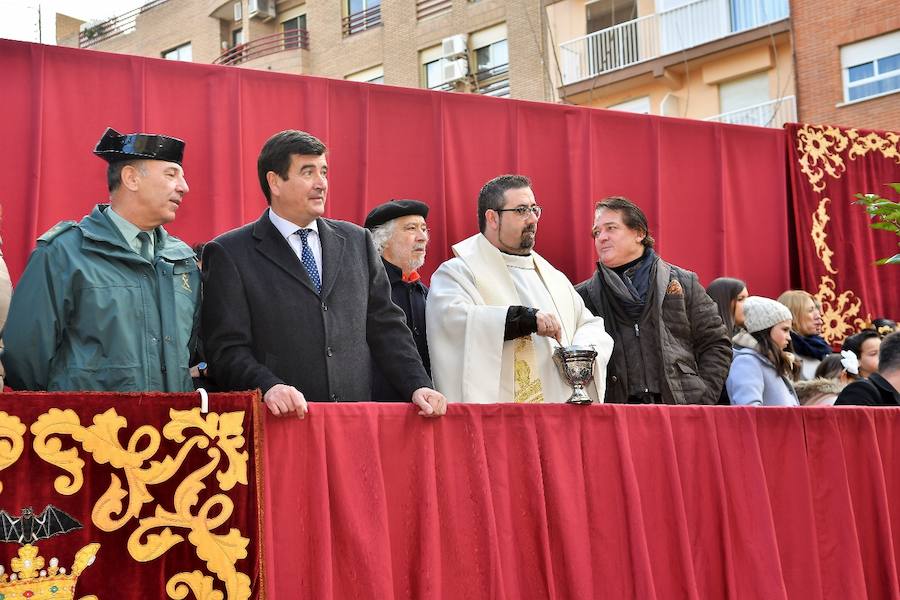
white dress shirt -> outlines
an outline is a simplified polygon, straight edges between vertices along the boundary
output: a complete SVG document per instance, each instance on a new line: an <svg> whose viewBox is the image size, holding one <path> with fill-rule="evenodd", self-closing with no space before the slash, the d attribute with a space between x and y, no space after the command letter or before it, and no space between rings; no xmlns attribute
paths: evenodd
<svg viewBox="0 0 900 600"><path fill-rule="evenodd" d="M271 222L286 240L294 252L298 259L302 262L302 243L300 235L296 233L300 226L287 220L280 216L270 207L269 212L269 217ZM324 276L322 266L322 254L321 243L317 227L317 220L313 220L305 229L311 230L307 238L307 242L313 255L319 274L321 281Z"/></svg>

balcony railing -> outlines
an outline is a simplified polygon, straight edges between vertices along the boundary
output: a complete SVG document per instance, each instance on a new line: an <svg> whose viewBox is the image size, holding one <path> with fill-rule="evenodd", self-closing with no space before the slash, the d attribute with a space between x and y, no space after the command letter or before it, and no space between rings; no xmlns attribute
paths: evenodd
<svg viewBox="0 0 900 600"><path fill-rule="evenodd" d="M789 14L788 0L698 0L663 12L642 17L560 44L564 86L569 84L702 44L787 18Z"/></svg>
<svg viewBox="0 0 900 600"><path fill-rule="evenodd" d="M416 10L417 20L421 20L427 18L450 12L452 8L452 0L416 0Z"/></svg>
<svg viewBox="0 0 900 600"><path fill-rule="evenodd" d="M344 37L367 30L382 24L380 6L379 4L362 11L355 13L343 18L342 23L342 29Z"/></svg>
<svg viewBox="0 0 900 600"><path fill-rule="evenodd" d="M788 96L781 99L766 102L738 110L732 111L704 119L710 121L725 123L765 127L780 128L787 122L796 122L796 103L795 96Z"/></svg>
<svg viewBox="0 0 900 600"><path fill-rule="evenodd" d="M136 27L136 20L139 15L168 1L169 0L152 0L140 7L91 26L84 27L79 33L79 48L87 48L119 35L133 32Z"/></svg>
<svg viewBox="0 0 900 600"><path fill-rule="evenodd" d="M245 43L234 46L214 60L213 64L234 66L261 57L285 51L296 49L309 49L309 35L307 29L291 29L278 33L258 38Z"/></svg>

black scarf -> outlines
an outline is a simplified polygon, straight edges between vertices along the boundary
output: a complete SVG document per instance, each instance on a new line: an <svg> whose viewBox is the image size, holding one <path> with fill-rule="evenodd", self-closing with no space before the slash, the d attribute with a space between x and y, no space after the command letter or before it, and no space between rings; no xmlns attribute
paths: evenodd
<svg viewBox="0 0 900 600"><path fill-rule="evenodd" d="M821 336L817 335L802 336L791 330L791 338L795 354L821 360L833 351L825 340Z"/></svg>
<svg viewBox="0 0 900 600"><path fill-rule="evenodd" d="M605 283L604 290L613 296L627 317L634 322L639 321L647 303L658 257L651 248L646 248L642 256L634 261L613 269L607 267L598 262L598 268Z"/></svg>

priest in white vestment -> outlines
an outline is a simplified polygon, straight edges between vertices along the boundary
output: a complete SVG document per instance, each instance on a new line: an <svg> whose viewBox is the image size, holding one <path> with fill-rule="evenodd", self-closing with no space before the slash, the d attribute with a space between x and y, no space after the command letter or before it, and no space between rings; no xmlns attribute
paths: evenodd
<svg viewBox="0 0 900 600"><path fill-rule="evenodd" d="M605 394L606 367L612 351L613 339L606 333L602 319L591 314L567 278L533 250L541 207L537 205L528 178L517 175L503 175L488 182L481 190L478 203L480 233L453 246L454 258L443 263L433 275L426 305L427 335L435 387L451 402L489 403L500 402L565 402L572 393L572 388L562 376L552 358L554 350L561 345L592 346L597 352L593 378L586 390L595 402L602 402Z"/></svg>

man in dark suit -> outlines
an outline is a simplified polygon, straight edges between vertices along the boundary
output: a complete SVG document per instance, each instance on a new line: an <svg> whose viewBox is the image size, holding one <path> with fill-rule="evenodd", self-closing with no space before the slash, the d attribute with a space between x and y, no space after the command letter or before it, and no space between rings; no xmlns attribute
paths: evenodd
<svg viewBox="0 0 900 600"><path fill-rule="evenodd" d="M328 184L325 144L308 133L288 129L272 136L264 145L257 162L260 185L270 206L257 221L221 235L206 245L203 256L204 288L202 335L211 377L223 388L233 390L262 389L264 402L275 416L294 412L301 418L307 413L307 401L369 401L372 368L376 365L403 395L418 406L423 416L441 416L446 410L446 398L434 390L417 351L402 311L391 301L389 282L368 231L351 223L323 218Z"/></svg>

